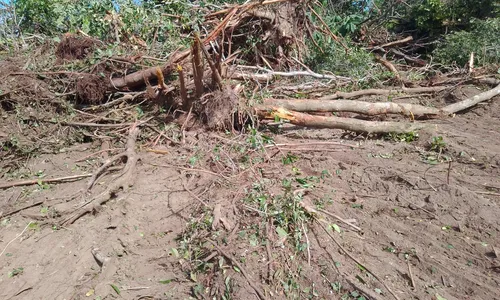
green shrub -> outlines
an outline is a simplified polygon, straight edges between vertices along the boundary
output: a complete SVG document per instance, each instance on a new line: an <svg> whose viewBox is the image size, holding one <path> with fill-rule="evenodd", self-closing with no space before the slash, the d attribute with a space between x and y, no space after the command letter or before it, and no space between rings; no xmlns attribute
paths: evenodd
<svg viewBox="0 0 500 300"><path fill-rule="evenodd" d="M437 62L447 65L456 63L460 66L464 66L469 60L471 52L474 52L475 58L475 64L481 66L491 64L496 64L500 62L500 18L480 20L475 19L471 21L472 23L472 31L460 31L449 34L439 44L433 53Z"/></svg>
<svg viewBox="0 0 500 300"><path fill-rule="evenodd" d="M322 51L315 46L310 42L310 53L306 59L306 64L313 70L319 72L331 72L337 75L350 77L355 79L359 79L365 77L373 67L372 66L373 59L371 54L364 49L349 45L349 51L347 51L337 42L329 38L325 40L321 39L316 40L316 44L321 47Z"/></svg>

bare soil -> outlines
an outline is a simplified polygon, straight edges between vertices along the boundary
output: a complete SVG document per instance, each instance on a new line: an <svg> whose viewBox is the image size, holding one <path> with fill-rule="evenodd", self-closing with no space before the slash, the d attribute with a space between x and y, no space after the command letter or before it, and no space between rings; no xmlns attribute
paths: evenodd
<svg viewBox="0 0 500 300"><path fill-rule="evenodd" d="M266 132L279 146L248 150L253 135L236 136L199 130L187 132L186 144L161 144L162 154L146 152L145 141L138 141L136 150L140 157L133 186L128 192L119 192L98 211L86 215L70 225L60 227L58 205L65 204L76 208L92 197L86 191L88 178L68 183L37 184L0 190L0 299L184 299L195 298L258 299L255 289L261 290L270 299L363 299L443 299L500 299L500 116L499 97L450 119L427 121L438 125L436 132L421 132L418 141L407 143L375 138L352 137L339 130L312 130L288 128L278 135ZM14 107L20 105L13 79L9 95L1 97L0 139L4 147L18 147L18 151L2 158L2 183L29 179L50 178L92 173L110 156L123 150L125 140L104 137L87 140L86 135L64 127L43 127L35 122L43 112L31 103L33 117L16 114ZM322 223L307 217L291 224L288 237L281 236L276 223L279 216L267 216L261 207L288 209L287 203L277 203L285 193L284 180L290 180L290 191L310 207L319 207L358 226L361 231L321 212ZM433 104L457 101L480 91L471 86L453 92L449 99L439 99ZM119 171L100 179L90 194L98 195L117 179ZM430 143L435 136L442 136L445 143L440 153L429 151ZM64 141L39 142L52 136L72 136ZM325 223L339 226L340 232L322 230ZM37 155L27 155L21 151L31 144ZM34 92L50 94L45 86L37 85ZM283 164L288 152L295 156L291 164ZM300 241L305 248L295 249L293 239ZM357 146L347 147L323 142L336 142ZM55 114L61 103L47 110ZM335 243L332 237L347 251L349 256ZM21 135L26 142L11 139ZM219 226L212 224L220 218Z"/></svg>

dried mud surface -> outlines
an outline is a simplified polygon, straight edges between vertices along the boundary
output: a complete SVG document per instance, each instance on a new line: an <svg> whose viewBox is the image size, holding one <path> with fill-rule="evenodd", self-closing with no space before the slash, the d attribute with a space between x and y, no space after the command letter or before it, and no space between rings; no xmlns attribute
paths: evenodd
<svg viewBox="0 0 500 300"><path fill-rule="evenodd" d="M232 226L232 230L216 229L201 238L225 239L226 243L220 248L240 261L251 281L277 299L296 298L340 299L346 292L357 290L368 299L394 299L387 287L400 299L436 299L437 295L447 299L500 299L500 143L499 97L450 119L428 121L439 124L436 132L422 133L419 140L410 144L374 139L344 139L342 130L294 130L282 135L272 136L276 143L306 143L307 150L288 149L299 159L292 166L282 166L282 151L269 150L267 163L260 163L261 173L250 170L222 180L216 165L208 163L211 153L201 160L199 170L189 170L189 163L194 154L193 143L168 147L166 154L159 155L139 150L140 159L133 188L111 200L98 212L87 215L67 227L53 228L57 212L50 209L59 202L77 206L90 198L84 192L88 180L66 183L9 188L0 191L0 216L38 202L42 204L2 218L0 227L0 293L0 299L108 299L187 299L193 296L193 287L200 283L209 288L208 293L198 298L223 295L225 275L232 277L231 295L233 299L258 299L241 272L236 272L226 258L220 271L215 267L192 277L192 261L172 254L193 221L208 211L192 194L198 195L211 208L220 203L222 216ZM310 259L306 251L291 253L278 243L279 238L274 231L262 235L270 241L271 263L265 243L250 243L243 233L252 231L265 232L266 225L255 211L246 208L245 196L254 183L265 182L270 193L280 194L283 179L295 176L298 169L302 177L330 174L305 193L304 200L312 203L326 199L324 209L348 220L354 220L361 232L332 219L342 230L334 235L345 250L377 277L370 275L341 250L317 223L307 223ZM92 142L61 147L59 154L43 154L31 158L21 167L8 169L8 173L33 179L42 173L54 177L92 173L104 158L101 152L91 164L77 161L101 150L101 145ZM429 140L438 135L443 136L447 150L441 154L454 157L453 163L424 164ZM3 99L0 139L7 139L16 128L7 110L11 105ZM313 143L326 141L359 142L359 148L321 146ZM199 143L216 144L210 134L193 132L188 136ZM115 178L107 174L97 184L94 193L102 192ZM300 287L294 291L286 290L288 278L294 278ZM217 255L210 258L210 250L204 257L217 266L221 260ZM104 265L97 262L93 253L106 257ZM342 294L335 291L336 283L343 285ZM20 268L22 272L13 276L12 271ZM473 91L467 89L456 97ZM1 182L8 182L5 173ZM119 288L120 296L112 287Z"/></svg>

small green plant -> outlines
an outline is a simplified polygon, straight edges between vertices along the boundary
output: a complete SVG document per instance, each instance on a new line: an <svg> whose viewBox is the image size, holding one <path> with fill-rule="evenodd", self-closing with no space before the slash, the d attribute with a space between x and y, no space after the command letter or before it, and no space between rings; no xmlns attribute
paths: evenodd
<svg viewBox="0 0 500 300"><path fill-rule="evenodd" d="M298 157L288 152L285 157L282 158L282 163L285 165L289 165L295 163L298 159Z"/></svg>
<svg viewBox="0 0 500 300"><path fill-rule="evenodd" d="M20 267L15 269L14 269L8 273L8 277L11 278L15 276L17 276L23 274L24 270L24 268Z"/></svg>
<svg viewBox="0 0 500 300"><path fill-rule="evenodd" d="M442 136L435 136L437 137L433 137L431 142L430 145L430 150L433 151L440 153L442 153L446 148L446 144Z"/></svg>
<svg viewBox="0 0 500 300"><path fill-rule="evenodd" d="M222 296L222 299L224 300L228 300L232 299L231 294L232 290L233 282L230 276L227 276L224 283L225 284L225 288L224 293Z"/></svg>
<svg viewBox="0 0 500 300"><path fill-rule="evenodd" d="M395 142L403 142L410 143L417 140L418 138L418 133L414 132L410 132L406 133L388 133L385 137L385 139L394 141Z"/></svg>

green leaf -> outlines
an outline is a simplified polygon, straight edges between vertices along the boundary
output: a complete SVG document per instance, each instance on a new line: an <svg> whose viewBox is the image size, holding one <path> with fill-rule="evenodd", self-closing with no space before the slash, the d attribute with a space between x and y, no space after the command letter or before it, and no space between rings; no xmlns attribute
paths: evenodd
<svg viewBox="0 0 500 300"><path fill-rule="evenodd" d="M283 228L279 227L277 227L276 230L277 233L280 238L288 237L287 236L288 234L287 233Z"/></svg>
<svg viewBox="0 0 500 300"><path fill-rule="evenodd" d="M437 300L447 300L447 299L443 297L436 293L435 295Z"/></svg>
<svg viewBox="0 0 500 300"><path fill-rule="evenodd" d="M120 295L120 293L121 293L119 289L116 285L112 284L110 284L110 285L117 294Z"/></svg>
<svg viewBox="0 0 500 300"><path fill-rule="evenodd" d="M238 267L234 266L233 267L233 268L236 272L241 273L240 269Z"/></svg>
<svg viewBox="0 0 500 300"><path fill-rule="evenodd" d="M177 249L175 248L171 248L170 253L176 257L177 258L179 257L179 253Z"/></svg>
<svg viewBox="0 0 500 300"><path fill-rule="evenodd" d="M171 283L174 279L167 279L165 280L160 280L159 283L162 284L167 284Z"/></svg>
<svg viewBox="0 0 500 300"><path fill-rule="evenodd" d="M382 294L382 290L378 288L375 288L374 291L378 294Z"/></svg>
<svg viewBox="0 0 500 300"><path fill-rule="evenodd" d="M341 233L340 227L336 224L332 224L331 226L336 232Z"/></svg>

